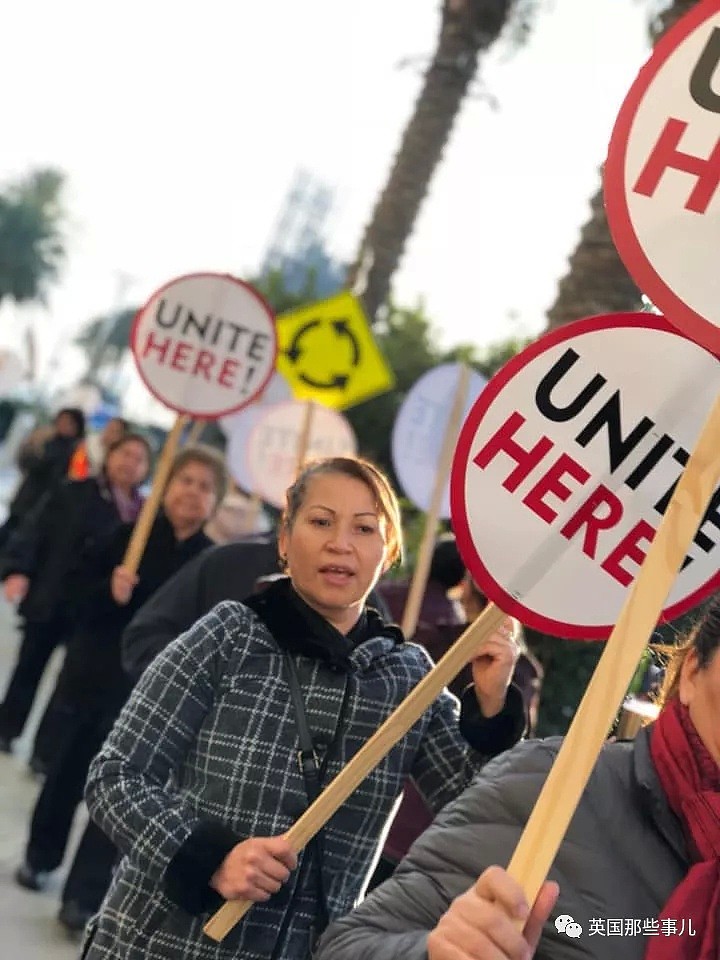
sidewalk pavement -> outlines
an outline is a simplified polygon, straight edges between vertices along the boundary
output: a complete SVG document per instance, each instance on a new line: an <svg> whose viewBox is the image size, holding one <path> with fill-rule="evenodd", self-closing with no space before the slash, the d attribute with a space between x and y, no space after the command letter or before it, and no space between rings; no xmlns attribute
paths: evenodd
<svg viewBox="0 0 720 960"><path fill-rule="evenodd" d="M60 870L46 891L37 894L20 888L13 880L13 874L22 857L29 819L39 787L26 766L33 733L53 683L60 661L59 655L52 661L24 735L15 745L15 755L0 754L0 960L77 960L79 953L79 941L72 941L56 921L63 875ZM14 661L17 644L14 611L0 598L0 698L4 690ZM78 815L72 845L65 863L70 864L74 848L87 815L84 810Z"/></svg>

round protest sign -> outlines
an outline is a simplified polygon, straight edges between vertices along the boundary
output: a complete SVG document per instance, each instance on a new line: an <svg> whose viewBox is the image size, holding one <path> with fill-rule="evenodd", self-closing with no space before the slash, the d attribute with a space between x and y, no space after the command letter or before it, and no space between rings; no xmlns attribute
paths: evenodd
<svg viewBox="0 0 720 960"><path fill-rule="evenodd" d="M14 390L22 381L24 374L24 368L22 360L17 354L10 350L5 348L0 348L0 395L8 394Z"/></svg>
<svg viewBox="0 0 720 960"><path fill-rule="evenodd" d="M286 401L264 409L250 436L247 454L252 481L251 492L259 496L265 501L279 508L284 507L286 490L292 483L296 474L300 446L306 415L306 402ZM354 455L356 451L356 440L349 422L340 413L320 405L314 405L305 455L305 461L321 457Z"/></svg>
<svg viewBox="0 0 720 960"><path fill-rule="evenodd" d="M255 426L269 405L292 399L290 388L283 376L276 372L272 376L264 393L250 405L239 412L220 420L220 425L227 437L227 444L225 453L227 466L230 474L238 486L251 493L253 484L248 457L249 438Z"/></svg>
<svg viewBox="0 0 720 960"><path fill-rule="evenodd" d="M228 275L198 273L177 278L158 290L136 316L131 335L131 345L140 376L156 398L175 411L203 419L214 419L240 409L252 401L264 388L274 368L277 346L274 317L267 303L252 287Z"/></svg>
<svg viewBox="0 0 720 960"><path fill-rule="evenodd" d="M602 638L609 635L707 415L720 391L720 360L674 329L661 317L642 313L589 318L547 335L509 362L484 389L462 427L453 463L451 483L452 520L462 555L471 573L491 600L532 628L571 638ZM664 608L664 615L672 619L699 601L719 583L718 561L720 534L720 492L716 490Z"/></svg>
<svg viewBox="0 0 720 960"><path fill-rule="evenodd" d="M663 36L632 86L620 110L611 139L603 180L608 220L615 245L633 279L674 325L714 352L720 351L720 279L715 258L720 240L720 198L717 194L720 181L720 97L715 79L720 61L720 11L717 3L700 3Z"/></svg>
<svg viewBox="0 0 720 960"><path fill-rule="evenodd" d="M405 399L394 422L391 441L391 451L394 469L405 495L421 510L428 511L444 437L447 430L454 398L460 379L461 364L443 364L428 371L414 384ZM479 373L471 372L464 408L463 420L487 382ZM441 500L439 518L450 517L449 482Z"/></svg>

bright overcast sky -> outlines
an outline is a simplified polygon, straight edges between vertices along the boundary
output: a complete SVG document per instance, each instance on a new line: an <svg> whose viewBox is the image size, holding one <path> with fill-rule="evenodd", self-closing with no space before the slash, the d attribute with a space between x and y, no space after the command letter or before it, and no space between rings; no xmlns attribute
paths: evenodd
<svg viewBox="0 0 720 960"><path fill-rule="evenodd" d="M3 92L1 181L43 164L58 165L68 174L67 204L72 224L67 268L44 324L46 358L53 341L76 330L82 321L119 303L122 274L131 278L122 295L124 304L145 300L157 286L180 273L204 269L252 274L259 265L295 170L306 167L336 189L337 208L328 237L331 252L350 259L386 174L421 82L418 67L398 68L399 61L432 53L438 24L440 0L266 0L211 0L191 4L178 0L128 0L114 7L88 0L23 0L4 9L0 81ZM500 103L497 112L477 98L466 103L395 282L397 299L406 304L422 296L446 344L468 339L482 345L516 332L539 332L588 207L619 103L647 53L646 4L637 0L551 0L529 46L511 58L493 55L480 69L486 85ZM14 343L13 307L0 313L0 344Z"/></svg>

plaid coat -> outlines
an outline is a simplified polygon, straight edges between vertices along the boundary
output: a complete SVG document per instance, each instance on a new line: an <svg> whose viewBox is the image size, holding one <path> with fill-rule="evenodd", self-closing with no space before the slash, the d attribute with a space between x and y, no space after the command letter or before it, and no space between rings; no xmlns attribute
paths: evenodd
<svg viewBox="0 0 720 960"><path fill-rule="evenodd" d="M303 628L292 613L272 630L247 605L224 601L164 650L147 670L90 770L86 797L91 814L124 854L100 913L90 928L83 956L92 960L280 960L299 960L309 956L316 908L316 883L298 867L282 890L266 903L256 904L221 945L204 936L201 928L220 901L207 882L233 845L245 837L278 835L288 830L308 805L297 759L298 741L294 710L286 677L283 647L293 655L303 678L307 716L320 755L332 741L347 682L344 736L328 763L326 783L336 775L432 666L422 648L402 642L396 627L366 639L348 652L348 673L311 645L284 642ZM385 826L409 774L435 811L462 791L484 760L462 736L458 726L458 700L445 692L344 804L325 828L323 874L330 919L346 914L360 898ZM508 723L495 728L496 753L508 746ZM276 943L286 913L286 937ZM274 597L275 620L284 602ZM511 743L522 729L513 721Z"/></svg>

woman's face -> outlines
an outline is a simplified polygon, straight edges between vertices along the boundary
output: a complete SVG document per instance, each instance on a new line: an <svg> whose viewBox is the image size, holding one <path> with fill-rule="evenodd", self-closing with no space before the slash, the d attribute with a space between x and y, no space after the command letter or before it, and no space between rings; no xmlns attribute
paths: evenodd
<svg viewBox="0 0 720 960"><path fill-rule="evenodd" d="M66 438L74 438L79 435L79 431L77 421L70 414L62 413L56 417L55 424L55 431L57 435Z"/></svg>
<svg viewBox="0 0 720 960"><path fill-rule="evenodd" d="M100 440L103 447L107 449L122 438L126 432L125 426L121 420L115 419L110 419L102 431Z"/></svg>
<svg viewBox="0 0 720 960"><path fill-rule="evenodd" d="M184 531L194 528L199 530L213 513L217 502L217 494L215 473L207 464L197 461L189 461L178 471L168 485L163 498L163 509L173 527Z"/></svg>
<svg viewBox="0 0 720 960"><path fill-rule="evenodd" d="M717 650L707 667L700 669L696 652L692 649L688 654L681 671L679 694L681 702L688 707L692 722L708 750L720 766L720 650Z"/></svg>
<svg viewBox="0 0 720 960"><path fill-rule="evenodd" d="M305 497L290 530L284 529L280 532L279 545L281 554L287 558L290 576L296 590L312 607L343 633L347 633L358 619L366 597L387 565L386 519L376 505L372 490L362 481L340 473L314 475L309 482Z"/></svg>
<svg viewBox="0 0 720 960"><path fill-rule="evenodd" d="M107 457L105 467L106 474L110 483L114 485L126 488L132 488L143 482L147 476L149 469L148 453L144 445L136 441L128 441L115 449Z"/></svg>

